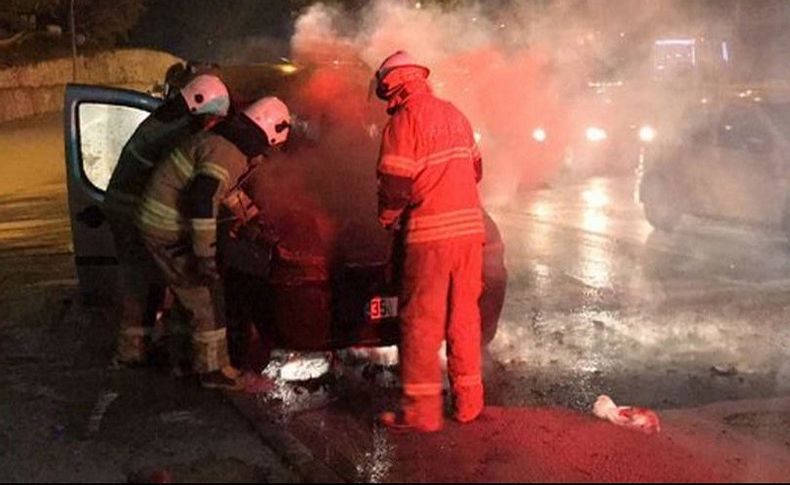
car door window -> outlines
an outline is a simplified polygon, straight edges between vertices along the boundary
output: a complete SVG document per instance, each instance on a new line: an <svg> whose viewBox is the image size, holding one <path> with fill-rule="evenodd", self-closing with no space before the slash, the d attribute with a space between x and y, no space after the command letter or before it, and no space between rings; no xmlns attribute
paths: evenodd
<svg viewBox="0 0 790 485"><path fill-rule="evenodd" d="M85 177L92 186L101 191L105 191L124 145L137 127L150 113L141 109L120 105L114 105L84 102L80 104L78 108L79 129L82 170Z"/></svg>
<svg viewBox="0 0 790 485"><path fill-rule="evenodd" d="M773 140L769 130L759 115L753 108L734 106L725 109L718 125L718 146L729 149L749 152L755 154L766 154L771 152L773 148Z"/></svg>

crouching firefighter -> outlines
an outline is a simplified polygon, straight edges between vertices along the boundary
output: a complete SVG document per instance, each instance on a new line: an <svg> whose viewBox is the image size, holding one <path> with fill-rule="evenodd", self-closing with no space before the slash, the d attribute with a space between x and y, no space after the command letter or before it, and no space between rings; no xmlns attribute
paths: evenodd
<svg viewBox="0 0 790 485"><path fill-rule="evenodd" d="M123 148L105 195L104 208L113 236L120 269L120 328L115 362L127 365L143 364L149 359L151 332L164 296L165 284L163 276L146 249L136 226L136 215L142 194L157 164L169 148L193 134L208 128L227 115L230 104L228 90L222 81L214 75L201 75L196 77L143 121Z"/></svg>
<svg viewBox="0 0 790 485"><path fill-rule="evenodd" d="M210 131L196 134L169 152L152 176L144 194L138 213L138 224L148 249L165 276L168 286L175 295L177 307L182 319L188 320L191 333L191 365L204 387L237 389L242 387L239 372L230 365L228 353L224 311L215 254L216 250L217 214L220 202L236 189L251 165L252 160L286 141L290 130L290 114L285 104L277 98L265 97L254 103L241 113L225 120Z"/></svg>
<svg viewBox="0 0 790 485"><path fill-rule="evenodd" d="M400 349L402 380L402 413L384 413L379 417L382 423L393 428L423 432L438 431L443 425L442 375L439 354L443 339L447 344L448 371L454 397L454 419L463 423L475 420L484 408L484 393L481 372L481 323L479 300L481 295L484 223L477 185L482 176L482 161L469 121L453 105L434 96L428 83L429 69L414 62L406 52L399 51L384 61L374 78L377 96L386 102L391 119L383 131L377 171L379 187L378 200L379 221L386 228L394 230L401 245L400 269L402 338Z"/></svg>

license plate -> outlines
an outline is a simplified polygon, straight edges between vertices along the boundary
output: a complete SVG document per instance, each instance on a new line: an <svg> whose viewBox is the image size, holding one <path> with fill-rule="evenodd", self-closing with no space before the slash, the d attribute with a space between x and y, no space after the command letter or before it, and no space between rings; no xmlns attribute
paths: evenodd
<svg viewBox="0 0 790 485"><path fill-rule="evenodd" d="M370 320L376 321L384 319L393 318L398 316L398 297L375 297L370 300L369 306L366 309L366 313Z"/></svg>

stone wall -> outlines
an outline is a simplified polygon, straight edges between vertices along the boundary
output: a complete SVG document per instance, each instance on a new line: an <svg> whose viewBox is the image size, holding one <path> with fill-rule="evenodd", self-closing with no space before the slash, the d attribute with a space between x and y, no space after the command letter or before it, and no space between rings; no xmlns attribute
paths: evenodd
<svg viewBox="0 0 790 485"><path fill-rule="evenodd" d="M61 110L63 106L64 88L66 84L72 82L72 58L64 58L0 70L0 122L8 121ZM162 82L168 67L181 60L167 53L140 49L112 51L92 56L78 58L76 82L80 83L122 87L145 91Z"/></svg>

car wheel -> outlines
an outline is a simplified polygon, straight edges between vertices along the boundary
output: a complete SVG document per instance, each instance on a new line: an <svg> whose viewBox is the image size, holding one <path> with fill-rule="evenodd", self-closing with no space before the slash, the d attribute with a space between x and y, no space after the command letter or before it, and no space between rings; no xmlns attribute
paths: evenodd
<svg viewBox="0 0 790 485"><path fill-rule="evenodd" d="M677 225L682 215L682 213L677 200L673 195L666 178L658 174L655 173L651 174L646 174L641 187L641 198L646 218L651 225L658 229L666 231L672 231Z"/></svg>
<svg viewBox="0 0 790 485"><path fill-rule="evenodd" d="M487 212L484 212L485 228L485 237L483 279L483 290L480 300L480 305L482 329L482 342L485 347L494 340L498 330L499 321L504 305L508 275L504 260L505 246L500 232L496 224Z"/></svg>

